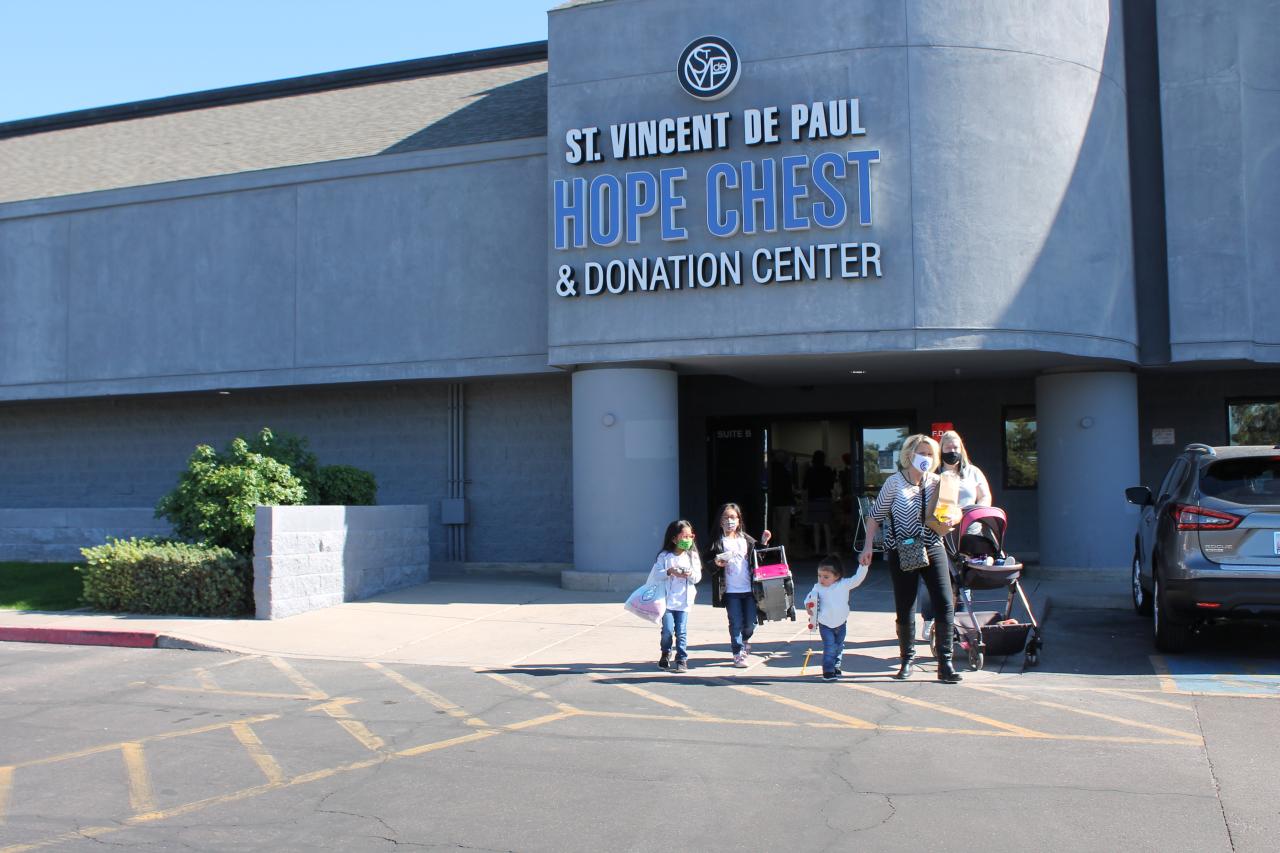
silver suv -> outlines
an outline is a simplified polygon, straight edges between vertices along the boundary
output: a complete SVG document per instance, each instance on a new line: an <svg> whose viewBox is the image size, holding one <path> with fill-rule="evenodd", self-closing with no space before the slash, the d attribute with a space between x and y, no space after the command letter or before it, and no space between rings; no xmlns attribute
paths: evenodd
<svg viewBox="0 0 1280 853"><path fill-rule="evenodd" d="M1144 485L1126 489L1126 500L1141 507L1132 567L1133 606L1142 615L1153 615L1155 644L1161 651L1176 652L1188 649L1199 626L1217 619L1280 619L1280 445L1216 447L1192 443L1174 460L1155 497Z"/></svg>

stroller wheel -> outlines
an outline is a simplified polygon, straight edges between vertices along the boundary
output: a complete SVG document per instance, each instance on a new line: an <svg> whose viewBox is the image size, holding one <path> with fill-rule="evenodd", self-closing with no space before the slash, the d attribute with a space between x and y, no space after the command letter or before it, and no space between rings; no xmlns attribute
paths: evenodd
<svg viewBox="0 0 1280 853"><path fill-rule="evenodd" d="M983 651L974 645L969 648L969 662L971 670L976 671L980 671L983 667L985 657Z"/></svg>
<svg viewBox="0 0 1280 853"><path fill-rule="evenodd" d="M1026 666L1030 667L1037 666L1039 662L1039 654L1042 647L1042 642L1034 640L1028 645L1025 655L1025 660Z"/></svg>

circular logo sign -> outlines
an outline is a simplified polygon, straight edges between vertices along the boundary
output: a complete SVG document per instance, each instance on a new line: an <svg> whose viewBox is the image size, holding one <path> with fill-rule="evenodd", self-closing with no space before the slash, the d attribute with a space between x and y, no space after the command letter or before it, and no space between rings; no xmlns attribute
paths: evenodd
<svg viewBox="0 0 1280 853"><path fill-rule="evenodd" d="M737 83L740 71L740 62L736 51L728 41L717 36L703 36L690 43L682 52L677 67L677 76L683 89L693 97L705 100L713 100L728 94Z"/></svg>

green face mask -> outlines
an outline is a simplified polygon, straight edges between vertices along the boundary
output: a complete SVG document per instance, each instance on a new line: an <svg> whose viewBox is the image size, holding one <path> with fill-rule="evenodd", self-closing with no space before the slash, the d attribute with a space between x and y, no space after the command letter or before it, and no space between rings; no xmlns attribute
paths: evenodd
<svg viewBox="0 0 1280 853"><path fill-rule="evenodd" d="M693 538L689 537L677 539L676 543L679 549L684 550L689 550L693 545Z"/></svg>

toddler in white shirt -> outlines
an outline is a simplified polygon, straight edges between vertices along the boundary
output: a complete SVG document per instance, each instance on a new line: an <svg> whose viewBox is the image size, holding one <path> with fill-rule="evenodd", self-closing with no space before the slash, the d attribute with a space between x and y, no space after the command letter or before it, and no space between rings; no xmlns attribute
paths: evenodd
<svg viewBox="0 0 1280 853"><path fill-rule="evenodd" d="M842 561L836 554L828 554L818 565L818 581L806 597L804 603L808 613L810 630L816 625L821 634L823 642L823 681L834 681L840 676L848 618L850 613L849 598L850 591L861 585L867 576L868 568L861 564L853 576L845 578Z"/></svg>

